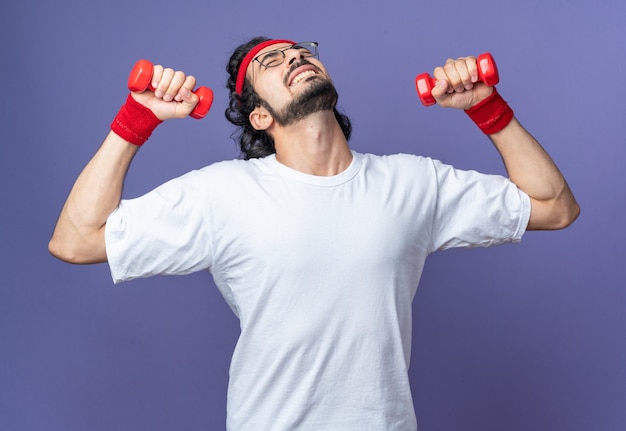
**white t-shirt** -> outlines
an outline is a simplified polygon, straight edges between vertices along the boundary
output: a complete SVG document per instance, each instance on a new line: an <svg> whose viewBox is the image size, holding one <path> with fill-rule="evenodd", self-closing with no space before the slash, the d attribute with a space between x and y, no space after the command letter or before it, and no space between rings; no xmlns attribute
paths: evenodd
<svg viewBox="0 0 626 431"><path fill-rule="evenodd" d="M106 248L114 282L161 274L182 274L209 269L219 290L240 320L241 333L231 361L227 421L228 430L357 430L404 431L417 429L407 373L411 346L411 305L427 256L434 251L452 247L487 246L520 241L530 215L530 199L505 177L458 170L431 159L412 155L379 156L355 153L351 165L339 175L327 177L307 175L282 165L272 156L247 161L235 160L217 163L173 180L139 198L123 201L106 223Z"/></svg>

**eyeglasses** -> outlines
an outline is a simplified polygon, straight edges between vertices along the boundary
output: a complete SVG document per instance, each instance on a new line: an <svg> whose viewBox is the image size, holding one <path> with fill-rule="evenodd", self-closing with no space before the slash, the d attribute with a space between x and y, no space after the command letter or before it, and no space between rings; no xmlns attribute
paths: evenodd
<svg viewBox="0 0 626 431"><path fill-rule="evenodd" d="M310 58L312 57L319 58L318 49L318 42L300 42L282 49L272 50L259 55L260 56L255 57L253 61L258 61L260 65L265 67L266 69L279 66L284 63L286 56L285 51L292 49L298 50L302 58Z"/></svg>

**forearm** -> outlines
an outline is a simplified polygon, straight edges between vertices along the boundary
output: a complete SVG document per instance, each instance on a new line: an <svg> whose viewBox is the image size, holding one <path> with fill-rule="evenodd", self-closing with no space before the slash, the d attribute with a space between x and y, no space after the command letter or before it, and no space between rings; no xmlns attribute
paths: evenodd
<svg viewBox="0 0 626 431"><path fill-rule="evenodd" d="M514 183L531 198L532 210L530 221L528 226L528 230L547 229L558 229L566 227L574 221L578 215L580 210L572 193L564 177L552 159L540 144L514 117L505 128L489 137L499 152L503 160L510 179Z"/></svg>
<svg viewBox="0 0 626 431"><path fill-rule="evenodd" d="M50 252L61 260L73 263L93 263L106 261L106 251L104 245L104 231L107 218L119 204L121 198L124 180L133 157L139 147L128 143L111 131L97 152L78 177L68 197L59 217L49 245Z"/></svg>
<svg viewBox="0 0 626 431"><path fill-rule="evenodd" d="M131 162L138 149L150 136L152 132L162 121L173 118L184 118L190 114L200 99L192 91L196 78L155 65L152 74L152 83L156 90L133 93L129 96L112 123L110 132L97 152L78 177L61 212L49 244L49 249L52 254L62 260L73 263L90 263L103 262L107 260L104 235L106 222L109 216L119 204L126 175Z"/></svg>

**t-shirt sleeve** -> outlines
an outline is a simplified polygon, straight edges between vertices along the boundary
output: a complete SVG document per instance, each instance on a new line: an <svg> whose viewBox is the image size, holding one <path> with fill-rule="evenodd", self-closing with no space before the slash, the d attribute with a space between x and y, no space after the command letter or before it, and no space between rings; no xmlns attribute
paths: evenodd
<svg viewBox="0 0 626 431"><path fill-rule="evenodd" d="M141 197L122 201L118 207L108 218L105 230L105 239L107 256L113 280L116 283L137 278L170 274L185 274L211 268L210 219L206 197L196 181L196 172L192 172L168 182Z"/></svg>
<svg viewBox="0 0 626 431"><path fill-rule="evenodd" d="M437 193L431 237L431 251L441 250L456 247L484 247L501 244L520 242L528 224L530 213L530 198L507 178L499 175L488 175L473 171L460 170L437 161L433 161L437 180Z"/></svg>

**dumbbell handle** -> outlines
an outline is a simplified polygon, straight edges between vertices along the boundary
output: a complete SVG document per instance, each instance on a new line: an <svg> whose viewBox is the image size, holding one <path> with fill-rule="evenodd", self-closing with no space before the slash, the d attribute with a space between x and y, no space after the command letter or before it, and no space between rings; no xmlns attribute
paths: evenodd
<svg viewBox="0 0 626 431"><path fill-rule="evenodd" d="M134 92L142 92L146 90L154 91L155 89L151 84L154 68L152 63L148 60L142 59L135 64L128 78L128 89ZM191 118L199 119L203 118L209 111L213 101L213 93L210 88L202 86L192 92L200 98L197 104L190 114Z"/></svg>
<svg viewBox="0 0 626 431"><path fill-rule="evenodd" d="M491 54L489 53L483 53L477 57L478 75L478 79L486 85L489 86L495 86L499 81L499 76L496 64ZM423 106L429 106L437 103L431 93L432 90L436 84L436 80L427 73L422 73L416 77L416 89Z"/></svg>

